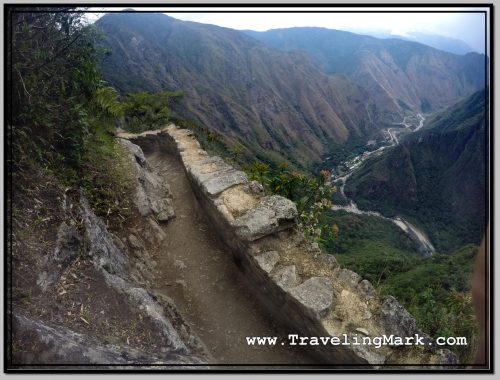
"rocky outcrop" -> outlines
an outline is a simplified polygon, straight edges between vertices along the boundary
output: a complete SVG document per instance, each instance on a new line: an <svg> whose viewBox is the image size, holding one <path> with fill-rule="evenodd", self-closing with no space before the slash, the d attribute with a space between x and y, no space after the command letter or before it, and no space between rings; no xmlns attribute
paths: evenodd
<svg viewBox="0 0 500 380"><path fill-rule="evenodd" d="M138 135L120 134L121 138L127 139L149 151L153 150L177 156L184 166L194 192L216 234L232 254L254 289L256 295L269 309L278 320L303 336L341 337L345 334L348 344L340 345L310 346L326 363L346 366L367 365L389 365L422 364L432 366L456 363L456 357L447 350L436 350L429 345L430 340L426 340L426 346L356 345L360 336L372 338L398 334L402 337L417 333L415 320L394 299L383 300L378 297L372 285L354 272L340 268L333 256L325 254L297 230L295 219L297 211L293 202L278 196L265 196L255 183L247 181L245 174L232 168L218 157L211 157L203 150L190 131L172 125L161 130L146 132Z"/></svg>
<svg viewBox="0 0 500 380"><path fill-rule="evenodd" d="M63 221L58 227L56 246L53 253L45 258L44 263L37 279L37 284L43 292L58 279L62 272L77 256L83 247L83 240L78 230L75 226L69 225Z"/></svg>
<svg viewBox="0 0 500 380"><path fill-rule="evenodd" d="M130 347L107 344L87 335L75 332L63 327L53 327L20 313L15 313L13 320L13 329L19 337L28 336L32 345L32 349L19 355L18 359L24 367L28 366L32 368L46 368L46 364L56 364L59 369L66 367L74 370L76 365L82 365L82 369L86 365L90 365L94 368L105 367L112 365L114 369L125 369L131 366L135 368L164 369L176 369L201 368L192 366L206 363L205 358L198 356L186 356L185 353L170 352L155 356Z"/></svg>
<svg viewBox="0 0 500 380"><path fill-rule="evenodd" d="M123 275L127 273L125 269L126 259L124 252L117 246L114 239L108 232L104 222L93 213L88 202L82 193L80 197L81 214L84 224L85 252L81 252L93 258L95 265L110 273L117 273Z"/></svg>
<svg viewBox="0 0 500 380"><path fill-rule="evenodd" d="M121 139L119 141L127 151L131 159L135 174L134 178L135 182L133 198L135 205L142 216L153 216L158 222L165 222L174 217L175 213L172 204L172 196L168 184L164 183L158 175L151 171L145 158L141 148L127 140Z"/></svg>
<svg viewBox="0 0 500 380"><path fill-rule="evenodd" d="M17 343L26 339L32 347L20 351L16 358L21 367L33 365L47 365L60 368L67 364L104 366L115 365L156 366L160 365L183 367L189 364L206 364L211 360L204 345L190 329L172 301L168 298L150 290L148 284L154 265L147 252L147 245L161 241L163 232L156 222L153 204L170 205L168 187L156 180L149 170L140 148L127 141L124 145L128 146L134 154L134 161L141 167L138 173L138 187L142 186L143 199L147 200L148 209L144 231L149 231L149 235L137 232L129 234L125 242L109 231L103 221L95 215L83 193L64 194L63 201L64 219L59 226L54 251L46 257L38 276L37 284L43 294L59 286L66 270L78 260L88 261L99 278L105 279L99 284L99 291L112 294L130 309L131 316L138 315L147 324L150 334L154 336L154 342L162 348L153 352L145 351L125 345L110 345L104 336L80 333L57 322L52 323L32 317L17 307L12 311L14 335ZM143 240L141 234L146 240L151 239L150 244ZM86 324L91 323L83 317ZM67 293L58 291L60 295Z"/></svg>

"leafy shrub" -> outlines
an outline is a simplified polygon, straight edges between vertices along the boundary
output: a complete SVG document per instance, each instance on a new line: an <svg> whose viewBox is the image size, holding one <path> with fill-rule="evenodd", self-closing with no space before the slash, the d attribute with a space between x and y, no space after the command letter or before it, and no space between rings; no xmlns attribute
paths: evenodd
<svg viewBox="0 0 500 380"><path fill-rule="evenodd" d="M329 229L335 233L338 229L335 225L331 226L325 223L324 215L327 210L331 209L332 205L331 198L336 189L330 182L330 174L328 170L322 170L317 177L309 177L302 173L295 171L291 171L286 164L279 165L277 169L273 170L267 164L260 162L255 162L251 165L247 165L243 167L248 174L250 179L256 180L263 184L266 189L271 193L281 195L290 199L296 203L298 212L298 226L306 235L320 243L325 229Z"/></svg>
<svg viewBox="0 0 500 380"><path fill-rule="evenodd" d="M8 83L11 97L8 118L9 143L13 144L8 159L12 166L12 181L29 185L32 180L29 174L40 169L67 186L82 187L92 206L99 215L123 220L128 200L127 194L129 169L125 164L125 156L113 137L115 119L122 116L124 111L115 89L108 87L101 77L98 62L99 51L94 47L99 35L93 27L85 24L82 13L70 7L32 8L10 8L8 18L11 42L8 52L9 58Z"/></svg>
<svg viewBox="0 0 500 380"><path fill-rule="evenodd" d="M8 44L9 74L7 78L11 101L8 117L12 140L13 156L9 158L16 169L21 170L30 160L31 149L34 145L36 154L34 158L37 162L51 163L57 160L76 168L81 164L89 132L89 127L87 122L88 106L96 90L102 84L96 60L98 55L93 43L98 35L92 26L85 25L82 13L73 12L71 7L57 7L49 11L43 8L28 8L9 9L8 19L10 36L12 43Z"/></svg>
<svg viewBox="0 0 500 380"><path fill-rule="evenodd" d="M126 123L125 128L128 132L139 133L148 130L152 130L164 127L171 121L171 114L168 105L173 100L183 96L182 92L160 92L156 93L142 92L130 93L126 94L123 108Z"/></svg>

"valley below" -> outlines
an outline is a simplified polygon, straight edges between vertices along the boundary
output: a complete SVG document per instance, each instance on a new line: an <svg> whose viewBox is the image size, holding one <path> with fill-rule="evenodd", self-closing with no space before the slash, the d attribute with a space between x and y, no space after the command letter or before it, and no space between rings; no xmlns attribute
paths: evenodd
<svg viewBox="0 0 500 380"><path fill-rule="evenodd" d="M426 365L432 369L471 363L479 340L471 287L478 247L490 218L490 142L488 56L474 51L457 54L400 38L381 38L320 27L294 27L256 32L179 19L163 13L126 10L103 13L91 23L83 12L65 8L60 11L15 9L10 20L11 109L9 116L8 232L11 236L6 274L11 328L9 360L13 369L46 364L48 369L84 366L173 369L287 369L398 365ZM322 347L252 344L251 337L286 337L290 334L336 337L344 333L364 337L424 335L432 343L436 337L467 336L468 347L407 347L362 345Z"/></svg>
<svg viewBox="0 0 500 380"><path fill-rule="evenodd" d="M406 121L409 116L405 116L400 128L391 127L382 131L389 136L386 141L382 142L382 146L374 150L368 150L353 158L341 164L332 170L332 173L342 173L340 174L332 174L331 180L337 184L341 195L344 197L348 205L332 205L332 211L343 210L354 214L374 216L386 220L391 221L407 234L418 246L419 252L425 257L432 255L436 250L425 233L409 222L402 217L398 216L392 218L386 217L377 211L361 210L355 202L347 197L344 190L348 178L352 175L369 159L380 155L386 150L397 146L400 142L401 135L405 135L419 130L423 127L425 119L423 115L419 113L415 116L419 123L415 125L410 124Z"/></svg>

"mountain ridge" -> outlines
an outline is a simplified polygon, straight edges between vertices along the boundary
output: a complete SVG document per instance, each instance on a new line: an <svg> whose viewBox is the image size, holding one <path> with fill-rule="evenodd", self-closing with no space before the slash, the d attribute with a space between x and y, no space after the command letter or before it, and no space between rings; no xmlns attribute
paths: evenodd
<svg viewBox="0 0 500 380"><path fill-rule="evenodd" d="M478 244L484 232L485 226L487 185L486 180L486 149L485 90L481 90L432 117L425 128L408 136L403 143L383 155L368 162L350 178L345 187L346 194L355 199L359 206L377 210L391 216L401 214L417 220L423 225L438 250L447 252L469 243Z"/></svg>
<svg viewBox="0 0 500 380"><path fill-rule="evenodd" d="M105 46L112 49L114 53L102 60L103 73L108 82L123 92L146 90L151 91L167 89L184 91L186 100L172 107L177 114L205 125L252 150L252 145L256 146L259 154L271 150L280 152L282 157L292 157L296 164L319 162L326 148L333 143L344 143L349 137L366 135L373 127L364 115L370 101L366 92L343 75L327 76L304 54L281 52L270 49L263 44L239 32L224 28L180 21L170 18L154 17L149 24L143 15L105 15L96 24L106 32ZM126 71L126 80L119 78ZM152 25L159 19L160 25ZM130 17L135 23L129 23Z"/></svg>
<svg viewBox="0 0 500 380"><path fill-rule="evenodd" d="M453 90L454 96L464 96L472 92L481 80L468 69L477 64L477 59L462 58L453 60L457 73L450 77L444 77L439 81L418 84L422 90L433 94L433 99L421 98L410 82L419 82L421 74L409 75L400 68L406 61L414 63L408 66L417 73L418 50L423 50L428 55L437 50L412 42L399 41L407 50L396 56L389 54L392 42L376 55L364 45L357 45L344 38L339 53L339 59L349 56L360 64L357 68L345 59L340 64L352 69L329 73L318 63L313 54L275 49L242 32L217 26L181 21L162 14L141 14L115 13L104 16L95 23L105 33L103 45L113 51L101 62L105 79L122 93L141 91L184 91L185 97L171 107L176 115L220 133L230 146L241 145L244 152L260 160L274 163L285 161L296 167L309 170L320 163L333 150L351 141L366 141L380 135L382 129L389 123L400 122L407 111L422 110L428 111L441 107L451 100L441 95L444 91ZM424 60L420 66L431 73L436 67L446 66L447 61L440 60L444 53L435 53L434 63ZM342 36L348 36L355 41L368 39L372 45L388 44L384 41L343 31Z"/></svg>
<svg viewBox="0 0 500 380"><path fill-rule="evenodd" d="M265 32L245 32L272 47L285 51L300 50L308 52L327 73L346 73L357 83L368 87L372 96L383 94L393 101L396 111L398 107L398 98L410 106L416 112L427 112L451 105L462 97L484 86L485 55L475 53L469 53L462 57L413 41L407 41L396 38L381 39L366 35L361 35L345 31L323 28L310 27L305 27L274 29ZM374 65L380 72L373 72ZM418 68L425 68L421 73ZM405 86L408 91L401 91Z"/></svg>

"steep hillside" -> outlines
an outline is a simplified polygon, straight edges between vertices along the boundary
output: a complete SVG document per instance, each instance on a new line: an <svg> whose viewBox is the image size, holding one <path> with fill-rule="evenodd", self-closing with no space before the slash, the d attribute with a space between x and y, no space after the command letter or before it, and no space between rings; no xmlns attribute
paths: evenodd
<svg viewBox="0 0 500 380"><path fill-rule="evenodd" d="M258 32L246 31L249 35L265 43L269 46L286 51L303 51L309 53L320 66L329 74L344 73L366 89L376 101L377 109L387 111L387 119L398 118L400 113L409 107L414 111L429 112L452 104L463 97L485 86L485 56L474 53L461 56L441 51L419 43L397 39L379 39L372 37L343 31L320 28L291 28L270 30L266 32Z"/></svg>
<svg viewBox="0 0 500 380"><path fill-rule="evenodd" d="M354 198L360 206L378 210L387 215L405 215L414 218L423 224L432 241L440 251L449 251L468 243L479 243L485 228L486 175L485 116L485 92L482 90L433 117L425 128L409 136L405 142L381 156L366 163L364 167L354 174L347 183L345 190L349 197Z"/></svg>
<svg viewBox="0 0 500 380"><path fill-rule="evenodd" d="M318 162L330 144L344 144L349 139L370 134L378 114L367 93L344 75L327 76L305 53L290 53L274 50L238 31L209 25L180 21L161 14L107 14L96 23L105 35L104 45L112 51L102 62L103 73L107 81L122 92L145 90L181 90L186 94L180 103L172 106L177 115L196 122L221 133L234 144L238 141L256 157L273 160L286 158L295 165L304 168Z"/></svg>

